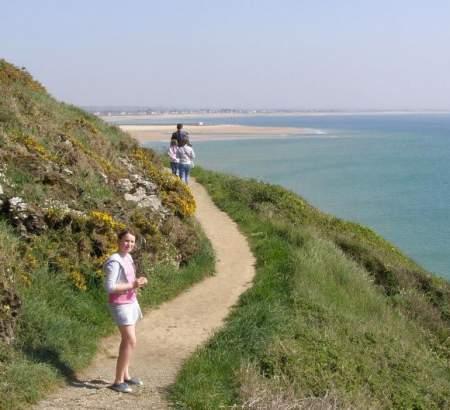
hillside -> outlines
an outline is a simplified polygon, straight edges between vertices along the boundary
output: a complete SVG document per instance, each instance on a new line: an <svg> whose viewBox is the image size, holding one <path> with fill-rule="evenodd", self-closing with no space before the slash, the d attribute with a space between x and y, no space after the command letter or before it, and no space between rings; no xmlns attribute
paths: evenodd
<svg viewBox="0 0 450 410"><path fill-rule="evenodd" d="M256 259L256 275L253 287L246 292L221 331L187 361L170 393L173 404L179 408L205 409L228 408L271 409L379 408L430 409L450 408L450 283L429 273L369 228L327 215L281 187L209 172L196 167L194 172L218 206L230 215L247 237ZM7 409L26 407L63 380L73 380L74 374L91 360L99 339L114 329L106 308L100 266L115 245L115 232L127 225L139 232L139 248L135 257L141 272L150 276L152 285L140 295L144 305L155 305L171 297L213 271L213 254L201 231L190 217L196 208L191 192L176 179L165 173L155 153L141 148L128 135L75 107L57 102L25 71L0 60L0 278L0 404Z"/></svg>
<svg viewBox="0 0 450 410"><path fill-rule="evenodd" d="M0 370L3 382L0 386L0 402L19 407L21 403L34 401L62 377L71 377L75 371L88 363L94 352L98 339L112 330L113 326L106 310L101 267L107 256L115 250L117 231L127 226L138 233L138 248L135 259L141 273L151 276L152 287L140 296L144 304L156 304L170 297L212 271L213 257L208 244L197 226L190 217L195 209L195 202L188 188L163 170L162 164L151 150L140 148L134 140L122 131L75 107L57 101L24 70L0 59Z"/></svg>
<svg viewBox="0 0 450 410"><path fill-rule="evenodd" d="M224 328L185 364L172 391L172 399L177 408L207 409L224 408L266 409L450 409L450 318L449 313L450 285L446 280L433 276L404 255L400 250L366 227L341 220L318 210L297 195L281 187L207 171L195 167L196 179L205 186L216 204L233 218L248 238L257 261L254 285L243 297Z"/></svg>

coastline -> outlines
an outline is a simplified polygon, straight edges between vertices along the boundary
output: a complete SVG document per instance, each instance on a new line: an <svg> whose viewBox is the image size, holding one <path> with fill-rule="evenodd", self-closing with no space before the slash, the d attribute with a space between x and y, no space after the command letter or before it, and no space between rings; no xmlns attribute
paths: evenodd
<svg viewBox="0 0 450 410"><path fill-rule="evenodd" d="M124 121L158 119L176 120L181 118L185 119L196 118L231 118L275 116L304 116L308 117L333 116L361 116L365 115L369 116L390 115L425 115L423 114L435 115L450 114L450 111L441 110L429 111L413 111L399 110L397 111L320 111L314 112L308 111L286 112L252 112L240 113L236 112L224 113L213 113L197 112L181 113L145 114L106 115L98 115L103 120L110 123L118 121Z"/></svg>
<svg viewBox="0 0 450 410"><path fill-rule="evenodd" d="M190 134L192 141L211 141L245 139L284 138L288 137L303 136L311 134L311 130L303 128L289 127L275 127L255 126L233 125L221 124L223 125L187 125L183 128ZM117 125L124 131L128 133L140 143L149 142L169 142L172 133L177 129L172 125Z"/></svg>

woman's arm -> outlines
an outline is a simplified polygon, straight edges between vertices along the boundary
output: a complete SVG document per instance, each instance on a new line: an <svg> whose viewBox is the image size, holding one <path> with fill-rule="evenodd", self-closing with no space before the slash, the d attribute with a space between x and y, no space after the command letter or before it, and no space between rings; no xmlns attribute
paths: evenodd
<svg viewBox="0 0 450 410"><path fill-rule="evenodd" d="M117 261L112 261L105 266L105 272L106 276L105 281L105 288L108 293L121 293L137 288L141 287L148 283L146 277L139 277L133 283L128 282L120 283L118 281L120 273L120 265Z"/></svg>
<svg viewBox="0 0 450 410"><path fill-rule="evenodd" d="M177 162L178 160L176 154L176 152L170 148L169 147L168 154L169 158L173 161L171 162Z"/></svg>
<svg viewBox="0 0 450 410"><path fill-rule="evenodd" d="M128 283L119 283L120 269L120 264L115 261L111 261L104 267L105 277L105 288L108 294L115 293L121 293L128 290L132 289L132 284Z"/></svg>

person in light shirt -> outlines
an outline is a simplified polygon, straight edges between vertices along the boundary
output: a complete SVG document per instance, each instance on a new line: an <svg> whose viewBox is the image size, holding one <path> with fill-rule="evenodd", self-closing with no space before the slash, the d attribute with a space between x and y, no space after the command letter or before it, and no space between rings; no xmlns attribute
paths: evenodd
<svg viewBox="0 0 450 410"><path fill-rule="evenodd" d="M168 151L168 154L171 168L173 176L174 175L178 175L179 161L177 157L177 153L178 143L176 139L177 138L172 138L170 144Z"/></svg>
<svg viewBox="0 0 450 410"><path fill-rule="evenodd" d="M195 157L195 153L192 147L188 142L188 138L183 138L178 145L176 157L178 158L179 164L178 162L179 175L180 179L184 181L187 185L188 182L190 171L193 165L193 161Z"/></svg>

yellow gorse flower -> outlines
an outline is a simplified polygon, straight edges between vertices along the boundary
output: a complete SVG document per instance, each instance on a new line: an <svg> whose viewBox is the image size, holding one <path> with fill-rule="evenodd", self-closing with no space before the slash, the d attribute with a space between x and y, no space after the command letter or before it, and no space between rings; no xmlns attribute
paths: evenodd
<svg viewBox="0 0 450 410"><path fill-rule="evenodd" d="M86 280L84 275L81 272L77 271L73 271L69 273L69 278L74 285L74 286L80 290L85 291L87 290Z"/></svg>
<svg viewBox="0 0 450 410"><path fill-rule="evenodd" d="M105 212L97 211L91 211L89 214L90 219L95 223L100 225L104 227L108 227L112 229L113 230L117 230L124 229L126 225L122 223L114 220L114 218L109 214Z"/></svg>
<svg viewBox="0 0 450 410"><path fill-rule="evenodd" d="M15 139L26 147L28 151L37 154L44 159L51 161L57 162L58 158L52 154L48 152L46 148L41 144L33 137L29 135L21 135Z"/></svg>

